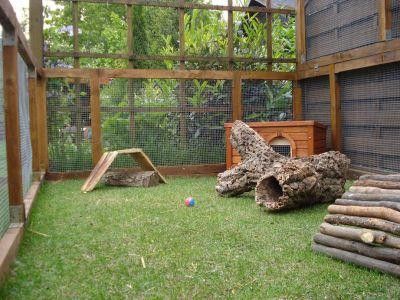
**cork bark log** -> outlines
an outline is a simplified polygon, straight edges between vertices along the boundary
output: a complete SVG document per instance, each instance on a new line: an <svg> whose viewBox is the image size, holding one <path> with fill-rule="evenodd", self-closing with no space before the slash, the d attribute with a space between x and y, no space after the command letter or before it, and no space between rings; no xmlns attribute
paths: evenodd
<svg viewBox="0 0 400 300"><path fill-rule="evenodd" d="M277 153L267 144L263 138L246 124L237 120L232 128L231 143L233 148L237 150L241 157L241 163L235 167L219 174L216 189L221 196L236 196L255 189L257 203L268 210L275 211L299 207L321 202L332 202L344 193L345 179L349 164L349 160L341 153L332 151L306 158L290 159Z"/></svg>

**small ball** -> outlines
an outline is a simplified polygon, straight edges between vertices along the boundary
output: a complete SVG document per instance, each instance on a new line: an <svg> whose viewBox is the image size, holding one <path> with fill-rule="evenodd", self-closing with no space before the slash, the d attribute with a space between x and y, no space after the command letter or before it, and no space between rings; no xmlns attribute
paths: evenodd
<svg viewBox="0 0 400 300"><path fill-rule="evenodd" d="M195 201L194 198L190 197L189 197L185 199L185 205L188 207L193 207L195 205Z"/></svg>

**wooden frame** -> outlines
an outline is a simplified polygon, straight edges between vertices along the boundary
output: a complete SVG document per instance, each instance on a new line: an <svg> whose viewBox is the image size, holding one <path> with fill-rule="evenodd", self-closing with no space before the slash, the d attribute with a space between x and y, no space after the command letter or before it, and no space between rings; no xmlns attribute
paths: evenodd
<svg viewBox="0 0 400 300"><path fill-rule="evenodd" d="M62 2L68 2L72 3L73 51L68 52L62 51L44 51L44 57L56 57L61 58L74 57L74 68L79 67L79 58L100 58L123 59L128 60L128 65L130 69L134 66L130 63L134 60L144 61L145 60L162 61L166 60L179 61L180 69L184 68L185 62L195 61L196 62L217 62L222 64L226 63L229 70L233 67L233 62L254 62L267 63L267 70L271 72L273 63L297 63L296 58L274 58L272 46L272 20L273 14L289 15L294 16L297 10L284 8L271 8L271 0L267 0L267 7L244 7L232 5L232 0L228 0L228 6L195 3L191 3L183 0L178 0L174 2L162 2L150 0L65 0ZM101 53L81 52L79 49L78 30L79 10L79 3L114 4L126 5L127 17L127 42L126 53ZM179 55L138 55L133 52L132 41L132 6L143 6L175 9L178 11L179 19ZM228 12L228 30L227 35L228 43L227 56L211 57L185 55L184 20L185 10L190 9L217 10ZM241 12L258 13L263 13L267 14L266 30L267 44L267 57L259 58L240 57L234 55L233 42L234 37L233 30L233 11ZM40 2L42 0L30 0ZM43 39L42 33L41 39Z"/></svg>
<svg viewBox="0 0 400 300"><path fill-rule="evenodd" d="M145 79L172 79L185 80L189 79L212 80L228 80L232 81L232 120L238 120L242 119L242 80L283 80L294 81L296 78L296 73L292 72L285 72L223 71L176 70L158 70L136 69L78 69L44 69L43 71L47 78L71 78L71 80L82 79L90 80L91 90L91 102L92 150L92 154L93 162L96 163L103 152L101 144L100 103L100 82L105 82L110 78ZM183 173L181 174L196 174L197 170L192 167L183 166L181 167L170 167L160 170L165 170L166 174L179 174L180 169ZM226 111L226 108L214 108L210 109L204 108L188 108L183 104L172 110L176 112L195 111L201 112L222 111ZM78 173L78 177L87 175L87 172L72 172L76 175L63 175L56 173L49 174L48 178L66 178L75 177ZM203 170L215 170L215 165L203 165L198 167L203 175ZM153 107L150 111L165 112L167 108L159 107ZM132 109L128 107L124 110L131 113L141 112L140 108ZM218 165L218 170L224 169ZM147 113L150 110L146 108Z"/></svg>

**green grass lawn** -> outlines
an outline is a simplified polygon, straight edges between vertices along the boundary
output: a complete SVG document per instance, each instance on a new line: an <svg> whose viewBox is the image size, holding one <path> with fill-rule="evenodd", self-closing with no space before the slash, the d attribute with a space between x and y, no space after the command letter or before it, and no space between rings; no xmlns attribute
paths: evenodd
<svg viewBox="0 0 400 300"><path fill-rule="evenodd" d="M248 299L283 298L348 299L357 298L380 299L385 298L400 299L400 281L396 278L363 268L347 264L312 252L310 246L312 237L323 220L327 205L321 205L285 213L273 214L260 211L251 195L238 198L219 198L214 191L215 177L203 178L175 178L169 180L169 184L147 189L100 187L91 193L85 194L80 193L81 181L69 181L45 184L33 210L21 248L11 276L0 289L0 299L121 298L236 298ZM191 195L197 200L195 208L184 207L184 198Z"/></svg>

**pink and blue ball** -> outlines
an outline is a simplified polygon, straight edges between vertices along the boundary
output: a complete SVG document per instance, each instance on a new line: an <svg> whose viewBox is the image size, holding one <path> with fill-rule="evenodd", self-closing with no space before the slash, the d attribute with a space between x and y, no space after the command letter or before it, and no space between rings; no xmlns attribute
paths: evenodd
<svg viewBox="0 0 400 300"><path fill-rule="evenodd" d="M189 197L185 199L185 205L188 207L193 207L195 204L195 199L191 197Z"/></svg>

